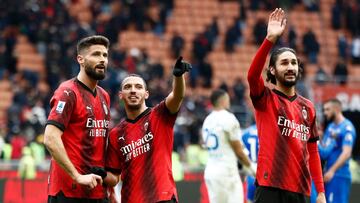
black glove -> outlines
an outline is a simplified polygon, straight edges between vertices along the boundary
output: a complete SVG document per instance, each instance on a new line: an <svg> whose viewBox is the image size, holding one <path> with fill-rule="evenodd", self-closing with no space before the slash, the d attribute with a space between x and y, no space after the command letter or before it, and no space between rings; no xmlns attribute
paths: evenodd
<svg viewBox="0 0 360 203"><path fill-rule="evenodd" d="M98 167L94 166L96 167L91 167L89 170L89 172L97 175L101 176L103 180L107 175L107 173L105 169L100 167Z"/></svg>
<svg viewBox="0 0 360 203"><path fill-rule="evenodd" d="M192 68L191 64L184 61L182 61L183 57L181 55L176 61L173 71L173 75L177 77L183 76L182 75L186 72L188 72L191 68L192 70Z"/></svg>

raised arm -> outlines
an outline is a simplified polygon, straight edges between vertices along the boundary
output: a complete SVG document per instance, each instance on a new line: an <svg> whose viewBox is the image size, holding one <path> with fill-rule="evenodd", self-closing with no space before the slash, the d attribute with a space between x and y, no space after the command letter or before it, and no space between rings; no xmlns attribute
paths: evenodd
<svg viewBox="0 0 360 203"><path fill-rule="evenodd" d="M269 16L269 18L267 30L267 34L266 38L260 47L255 56L249 69L248 76L248 80L250 88L250 95L253 97L261 96L265 88L263 79L262 79L261 75L267 56L270 51L272 46L281 35L284 31L286 25L285 12L280 8L276 8Z"/></svg>
<svg viewBox="0 0 360 203"><path fill-rule="evenodd" d="M185 82L184 73L189 71L192 68L190 64L181 60L184 59L180 56L177 60L174 66L173 72L174 78L173 76L173 81L172 90L165 100L166 106L169 110L172 113L176 113L180 108L183 99L185 95Z"/></svg>

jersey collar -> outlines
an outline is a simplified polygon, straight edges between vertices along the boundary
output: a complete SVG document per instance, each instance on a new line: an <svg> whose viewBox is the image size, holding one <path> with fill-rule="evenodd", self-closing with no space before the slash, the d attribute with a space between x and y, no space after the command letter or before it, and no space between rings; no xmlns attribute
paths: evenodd
<svg viewBox="0 0 360 203"><path fill-rule="evenodd" d="M278 95L285 98L290 101L292 102L293 101L297 98L297 95L296 92L294 96L290 96L290 97L285 94L282 92L276 89L271 90Z"/></svg>
<svg viewBox="0 0 360 203"><path fill-rule="evenodd" d="M128 118L126 118L126 121L131 123L135 123L145 115L149 113L151 110L151 108L149 107L139 115L133 120Z"/></svg>
<svg viewBox="0 0 360 203"><path fill-rule="evenodd" d="M75 81L79 83L84 89L88 91L95 97L96 97L97 93L96 87L94 91L93 91L87 86L79 80L76 78L75 77Z"/></svg>

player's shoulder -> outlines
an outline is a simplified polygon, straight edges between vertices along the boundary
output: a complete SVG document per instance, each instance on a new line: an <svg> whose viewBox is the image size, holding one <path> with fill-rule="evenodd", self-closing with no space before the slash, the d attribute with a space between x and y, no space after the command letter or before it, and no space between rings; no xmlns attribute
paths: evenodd
<svg viewBox="0 0 360 203"><path fill-rule="evenodd" d="M298 94L298 96L297 94L298 100L299 102L307 104L308 107L314 108L314 103L309 99L302 96Z"/></svg>
<svg viewBox="0 0 360 203"><path fill-rule="evenodd" d="M76 94L76 85L74 79L69 79L69 80L62 82L55 91L55 94L58 95L65 94L67 96L75 96Z"/></svg>
<svg viewBox="0 0 360 203"><path fill-rule="evenodd" d="M344 122L344 129L347 131L355 131L355 128L353 124L350 120L346 118Z"/></svg>
<svg viewBox="0 0 360 203"><path fill-rule="evenodd" d="M120 122L115 125L111 130L111 132L117 132L122 130L126 127L127 123L125 118L124 118L120 120Z"/></svg>
<svg viewBox="0 0 360 203"><path fill-rule="evenodd" d="M74 89L75 85L76 87L75 80L74 78L71 79L67 80L61 83L60 84L57 89L59 90L59 89L61 90L66 89L70 89L70 90Z"/></svg>
<svg viewBox="0 0 360 203"><path fill-rule="evenodd" d="M98 84L97 87L98 91L99 91L104 95L108 95L108 92L100 86Z"/></svg>

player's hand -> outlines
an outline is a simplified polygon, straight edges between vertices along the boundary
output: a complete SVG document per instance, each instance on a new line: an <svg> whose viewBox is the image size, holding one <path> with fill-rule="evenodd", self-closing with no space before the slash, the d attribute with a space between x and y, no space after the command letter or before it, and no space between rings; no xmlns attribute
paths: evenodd
<svg viewBox="0 0 360 203"><path fill-rule="evenodd" d="M324 182L328 182L333 178L334 174L335 173L331 170L327 171L324 175Z"/></svg>
<svg viewBox="0 0 360 203"><path fill-rule="evenodd" d="M250 166L244 166L243 169L245 173L245 174L250 175L254 177L256 177L257 164L251 162Z"/></svg>
<svg viewBox="0 0 360 203"><path fill-rule="evenodd" d="M267 34L266 38L270 41L274 43L275 43L277 39L281 36L285 29L286 23L285 12L281 8L277 8L270 14L269 18L267 30Z"/></svg>
<svg viewBox="0 0 360 203"><path fill-rule="evenodd" d="M190 71L192 68L191 64L186 62L182 60L183 58L181 55L176 61L175 66L174 64L173 74L174 76L179 77L181 76L186 72Z"/></svg>
<svg viewBox="0 0 360 203"><path fill-rule="evenodd" d="M318 194L316 201L316 203L326 203L326 199L324 193L322 192Z"/></svg>
<svg viewBox="0 0 360 203"><path fill-rule="evenodd" d="M80 185L88 187L90 189L91 189L95 188L98 184L102 185L102 181L103 183L101 176L93 174L89 174L85 175L80 175L75 178L76 183L80 184Z"/></svg>
<svg viewBox="0 0 360 203"><path fill-rule="evenodd" d="M105 169L101 167L93 166L95 167L92 167L89 169L90 173L91 173L101 176L103 180L107 175L107 173Z"/></svg>

